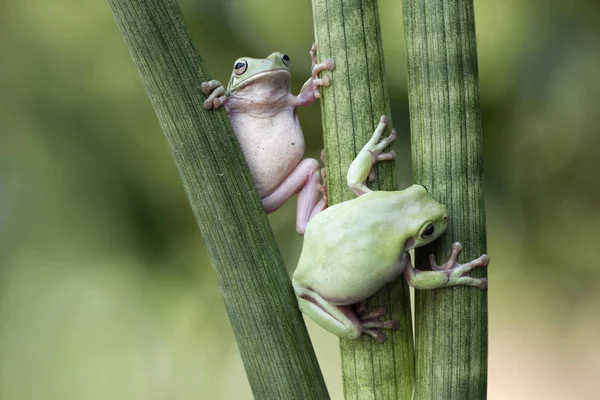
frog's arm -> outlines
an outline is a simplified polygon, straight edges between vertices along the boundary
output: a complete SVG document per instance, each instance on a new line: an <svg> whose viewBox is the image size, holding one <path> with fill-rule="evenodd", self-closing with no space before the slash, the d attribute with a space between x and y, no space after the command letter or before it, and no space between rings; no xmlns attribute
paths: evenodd
<svg viewBox="0 0 600 400"><path fill-rule="evenodd" d="M410 260L410 256L407 257L407 263L404 270L405 277L410 285L417 289L432 289L459 285L463 286L474 286L483 289L487 288L487 278L475 278L468 275L469 272L478 267L483 267L488 265L489 261L489 257L485 254L476 259L464 264L457 263L458 256L463 247L458 241L452 245L452 252L448 261L439 267L436 263L434 255L430 255L430 263L433 271L421 271L414 268Z"/></svg>
<svg viewBox="0 0 600 400"><path fill-rule="evenodd" d="M358 197L371 191L366 185L367 177L371 182L374 178L372 167L378 162L385 160L395 160L395 151L383 152L383 150L391 144L396 138L396 133L394 128L388 137L382 138L382 135L387 125L387 118L384 114L380 119L379 123L370 140L362 149L351 164L348 170L347 179L348 186Z"/></svg>
<svg viewBox="0 0 600 400"><path fill-rule="evenodd" d="M336 68L333 59L329 58L322 63L317 63L316 52L316 43L313 43L310 52L312 60L312 73L311 77L303 86L298 96L293 96L293 104L295 108L312 104L316 99L320 97L319 87L324 86L326 87L330 85L329 77L326 76L322 78L317 77L319 73L326 70L332 71Z"/></svg>
<svg viewBox="0 0 600 400"><path fill-rule="evenodd" d="M217 109L227 101L228 97L226 96L224 86L217 80L213 80L206 82L201 83L201 90L204 94L208 96L204 103L204 108L208 110L211 109Z"/></svg>

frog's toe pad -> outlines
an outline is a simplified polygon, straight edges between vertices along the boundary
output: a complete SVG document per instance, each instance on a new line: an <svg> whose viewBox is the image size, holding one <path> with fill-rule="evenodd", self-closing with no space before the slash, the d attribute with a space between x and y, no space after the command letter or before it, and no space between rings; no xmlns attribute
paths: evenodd
<svg viewBox="0 0 600 400"><path fill-rule="evenodd" d="M378 342L383 343L387 337L380 331L381 329L394 330L399 329L400 325L397 320L391 320L381 321L378 319L387 313L386 307L380 307L373 311L369 312L366 303L362 302L354 305L354 310L364 333L372 337Z"/></svg>
<svg viewBox="0 0 600 400"><path fill-rule="evenodd" d="M485 278L481 278L481 283L479 287L483 290L487 290L488 284L487 279Z"/></svg>
<svg viewBox="0 0 600 400"><path fill-rule="evenodd" d="M362 324L363 333L375 338L377 342L381 343L385 342L386 338L385 334L380 331L380 329L394 330L398 330L400 326L399 322L396 320L388 320L386 321L373 321Z"/></svg>
<svg viewBox="0 0 600 400"><path fill-rule="evenodd" d="M368 335L374 338L377 342L382 343L384 343L386 339L385 335L377 330L375 329L367 329L362 331L364 332L363 333Z"/></svg>

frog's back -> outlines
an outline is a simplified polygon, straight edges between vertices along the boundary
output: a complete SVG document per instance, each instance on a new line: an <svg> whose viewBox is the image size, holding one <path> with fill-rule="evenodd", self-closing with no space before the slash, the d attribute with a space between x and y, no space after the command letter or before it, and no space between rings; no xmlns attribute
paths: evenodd
<svg viewBox="0 0 600 400"><path fill-rule="evenodd" d="M325 236L330 237L336 233L346 235L354 235L359 233L384 231L394 229L397 225L394 220L405 213L405 206L400 199L401 191L373 191L351 200L331 206L313 217L306 228L305 241L309 238L316 235L323 236L327 232Z"/></svg>
<svg viewBox="0 0 600 400"><path fill-rule="evenodd" d="M310 222L305 233L303 248L297 269L294 274L294 278L299 280L319 293L331 296L328 300L342 304L359 301L375 291L384 284L396 278L400 272L399 263L405 239L402 234L398 221L402 214L397 192L378 191L366 194L358 198L335 205L316 215Z"/></svg>

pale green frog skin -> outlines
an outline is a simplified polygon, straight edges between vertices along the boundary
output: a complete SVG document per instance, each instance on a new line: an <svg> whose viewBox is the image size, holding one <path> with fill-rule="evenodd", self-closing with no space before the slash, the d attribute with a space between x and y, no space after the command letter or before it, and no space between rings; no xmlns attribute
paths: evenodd
<svg viewBox="0 0 600 400"><path fill-rule="evenodd" d="M384 307L367 314L364 305L351 307L371 296L386 284L396 279L403 273L410 285L419 289L431 289L459 285L467 285L487 289L487 280L472 277L467 274L476 267L487 266L489 259L485 254L477 259L462 265L456 262L462 246L454 242L450 259L440 267L431 255L432 272L413 269L408 250L428 244L439 237L447 227L449 218L446 207L432 198L424 186L414 185L402 191L372 191L364 184L373 166L377 161L394 159L394 152L385 153L381 152L395 139L395 132L385 138L381 138L387 122L384 115L371 139L364 147L350 166L347 177L348 186L359 197L332 206L312 218L306 229L302 252L292 280L301 311L323 328L342 338L357 340L364 332L382 343L385 339L379 328L398 329L398 321L378 321L386 311Z"/></svg>
<svg viewBox="0 0 600 400"><path fill-rule="evenodd" d="M301 235L311 217L327 207L326 196L321 183L320 169L318 161L314 159L303 159L305 147L303 134L297 116L296 108L313 103L320 95L318 89L322 86L329 86L329 77L317 78L321 71L334 69L335 65L332 59L328 59L321 63L316 62L316 47L314 43L310 52L312 59L312 76L303 86L298 97L290 93L290 82L289 57L281 53L273 53L264 59L244 57L235 61L233 71L226 91L219 81L213 80L202 84L201 89L208 97L204 103L205 109L215 109L223 105L228 114L237 138L252 174L260 197L267 213L271 213L281 207L289 198L298 192L297 222L296 229ZM319 191L323 191L323 195L319 198Z"/></svg>

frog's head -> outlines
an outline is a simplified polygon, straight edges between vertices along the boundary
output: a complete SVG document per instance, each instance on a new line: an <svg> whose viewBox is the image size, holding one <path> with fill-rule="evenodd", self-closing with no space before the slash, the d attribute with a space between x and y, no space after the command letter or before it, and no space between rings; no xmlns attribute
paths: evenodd
<svg viewBox="0 0 600 400"><path fill-rule="evenodd" d="M288 88L291 77L289 68L290 58L282 53L276 52L263 59L257 59L245 57L239 59L235 61L233 71L228 85L227 92L230 93L246 87L252 84L273 85L282 80L287 84Z"/></svg>
<svg viewBox="0 0 600 400"><path fill-rule="evenodd" d="M410 187L402 192L403 197L406 197L406 202L408 208L405 213L408 219L408 236L404 247L405 251L425 245L437 239L445 230L449 222L449 218L446 207L435 200L430 195L426 187L418 184Z"/></svg>

